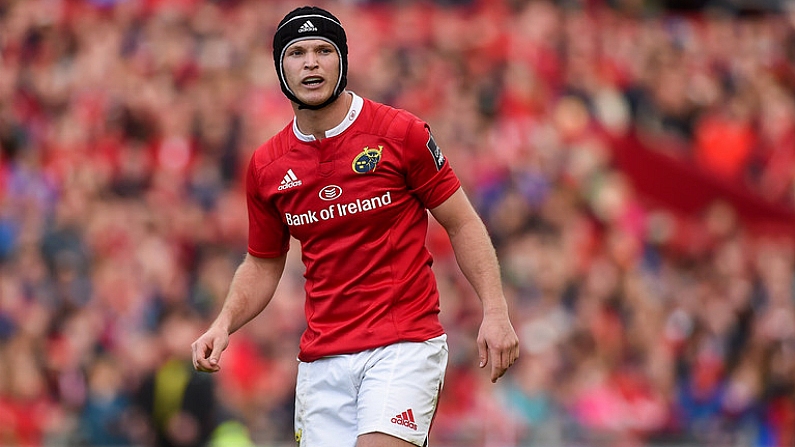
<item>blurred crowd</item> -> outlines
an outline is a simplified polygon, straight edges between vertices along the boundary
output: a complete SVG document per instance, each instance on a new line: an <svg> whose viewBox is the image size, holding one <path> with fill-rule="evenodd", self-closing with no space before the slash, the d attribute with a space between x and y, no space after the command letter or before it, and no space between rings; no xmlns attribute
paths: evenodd
<svg viewBox="0 0 795 447"><path fill-rule="evenodd" d="M628 138L789 210L795 203L795 9L740 11L722 8L675 12L644 1L320 1L344 22L350 44L349 88L358 94L409 110L426 120L491 231L502 264L506 292L522 348L521 360L495 386L478 366L475 339L480 319L480 303L459 272L442 229L432 224L429 239L442 294L442 319L449 333L451 358L430 444L445 446L685 445L790 447L795 445L795 248L791 235L748 231L732 206L717 201L692 216L676 216L643 197L613 161L613 150ZM234 335L216 376L191 371L190 342L210 323L246 250L247 224L241 175L253 150L288 123L293 114L274 74L270 43L277 20L301 2L249 0L0 0L0 445L268 446L292 444L292 400L298 338L303 328L303 270L294 245L276 298L262 315ZM686 249L670 241L683 226L696 244Z"/></svg>

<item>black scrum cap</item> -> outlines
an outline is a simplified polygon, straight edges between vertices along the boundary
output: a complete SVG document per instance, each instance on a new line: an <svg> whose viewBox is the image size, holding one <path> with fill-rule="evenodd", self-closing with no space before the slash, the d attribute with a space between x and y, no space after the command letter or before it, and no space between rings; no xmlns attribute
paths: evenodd
<svg viewBox="0 0 795 447"><path fill-rule="evenodd" d="M310 6L305 6L293 10L281 20L275 33L273 41L273 58L283 93L292 101L298 103L300 108L316 110L324 107L336 100L344 90L347 84L347 55L348 51L346 34L339 20L331 13L321 8ZM298 41L308 39L321 39L329 42L335 47L340 58L340 72L334 92L328 100L318 105L309 105L300 101L288 87L283 70L283 59L285 51L290 45Z"/></svg>

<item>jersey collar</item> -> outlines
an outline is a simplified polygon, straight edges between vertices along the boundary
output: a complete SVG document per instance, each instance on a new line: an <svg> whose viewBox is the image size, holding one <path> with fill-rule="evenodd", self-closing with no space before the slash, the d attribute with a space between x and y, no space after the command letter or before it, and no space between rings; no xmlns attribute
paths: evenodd
<svg viewBox="0 0 795 447"><path fill-rule="evenodd" d="M352 101L348 112L344 120L337 126L325 132L325 137L327 138L339 135L353 124L360 114L364 102L362 98L351 91L346 91L352 95ZM295 135L300 141L307 142L311 142L317 140L312 134L304 134L299 130L296 119L294 117L292 127Z"/></svg>

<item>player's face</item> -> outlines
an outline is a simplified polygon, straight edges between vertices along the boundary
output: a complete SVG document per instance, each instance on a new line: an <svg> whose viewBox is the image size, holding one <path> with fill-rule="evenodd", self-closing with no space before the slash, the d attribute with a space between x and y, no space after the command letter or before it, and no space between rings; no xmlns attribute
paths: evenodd
<svg viewBox="0 0 795 447"><path fill-rule="evenodd" d="M320 104L327 100L333 93L339 77L340 63L340 58L334 46L325 40L317 39L299 41L291 45L286 49L283 61L284 74L288 86L299 100L310 105Z"/></svg>

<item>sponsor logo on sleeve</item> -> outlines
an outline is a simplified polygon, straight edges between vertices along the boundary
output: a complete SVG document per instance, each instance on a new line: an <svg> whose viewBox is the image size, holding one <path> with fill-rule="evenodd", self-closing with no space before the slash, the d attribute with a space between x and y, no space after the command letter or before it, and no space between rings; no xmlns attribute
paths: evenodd
<svg viewBox="0 0 795 447"><path fill-rule="evenodd" d="M426 145L428 149L431 153L433 157L437 170L437 171L441 169L445 162L445 158L436 142L432 135L429 132L429 137L428 141Z"/></svg>

